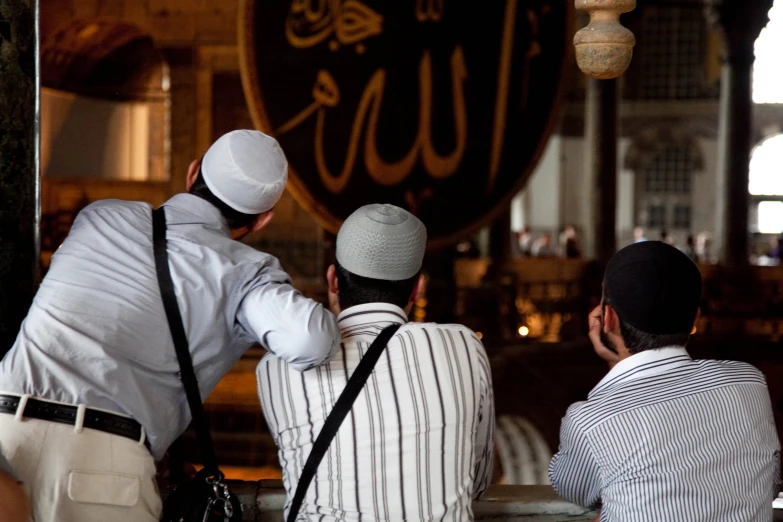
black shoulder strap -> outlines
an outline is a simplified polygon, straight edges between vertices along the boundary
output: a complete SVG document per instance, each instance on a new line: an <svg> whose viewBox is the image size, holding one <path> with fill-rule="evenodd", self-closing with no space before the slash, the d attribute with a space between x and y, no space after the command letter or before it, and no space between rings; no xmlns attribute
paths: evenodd
<svg viewBox="0 0 783 522"><path fill-rule="evenodd" d="M192 417L192 422L196 432L201 451L204 468L211 474L217 474L219 471L210 432L189 350L189 344L178 305L169 266L166 242L166 221L164 209L161 207L153 210L153 241L154 253L157 276L164 307L179 363L181 379L184 386Z"/></svg>
<svg viewBox="0 0 783 522"><path fill-rule="evenodd" d="M287 522L294 522L298 515L306 493L314 477L318 467L347 415L351 410L353 405L388 343L402 325L396 324L387 327L382 331L371 345L347 383L342 393L336 402L314 444L302 471L296 491L290 507Z"/></svg>

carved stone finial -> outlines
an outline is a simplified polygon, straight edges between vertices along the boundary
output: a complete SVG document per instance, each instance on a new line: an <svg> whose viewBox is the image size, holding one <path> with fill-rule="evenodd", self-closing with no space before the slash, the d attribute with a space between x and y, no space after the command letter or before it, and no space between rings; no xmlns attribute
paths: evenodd
<svg viewBox="0 0 783 522"><path fill-rule="evenodd" d="M575 34L574 41L577 62L581 70L588 76L598 79L609 79L616 78L625 72L629 65L632 57L635 38L632 32L620 24L619 20L620 14L632 11L636 6L636 0L575 0L576 9L587 12L590 17L590 23Z"/></svg>

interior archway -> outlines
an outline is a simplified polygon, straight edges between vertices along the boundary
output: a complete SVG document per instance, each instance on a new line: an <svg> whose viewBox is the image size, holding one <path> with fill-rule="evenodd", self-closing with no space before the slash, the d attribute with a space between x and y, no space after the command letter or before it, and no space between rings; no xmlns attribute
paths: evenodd
<svg viewBox="0 0 783 522"><path fill-rule="evenodd" d="M751 226L760 234L783 234L783 134L778 134L767 138L754 148L751 155L749 178L749 192L751 196Z"/></svg>
<svg viewBox="0 0 783 522"><path fill-rule="evenodd" d="M169 133L169 70L166 61L149 34L133 24L106 18L89 18L71 21L43 36L41 48L41 159L42 191L42 250L46 267L48 254L56 249L69 230L75 216L83 207L95 200L109 198L144 200L154 204L162 202L167 196Z"/></svg>
<svg viewBox="0 0 783 522"><path fill-rule="evenodd" d="M780 51L783 46L783 0L774 0L773 6L769 13L769 23L762 31L755 44L755 60L753 76L753 102L758 103L783 103L783 70L780 66Z"/></svg>

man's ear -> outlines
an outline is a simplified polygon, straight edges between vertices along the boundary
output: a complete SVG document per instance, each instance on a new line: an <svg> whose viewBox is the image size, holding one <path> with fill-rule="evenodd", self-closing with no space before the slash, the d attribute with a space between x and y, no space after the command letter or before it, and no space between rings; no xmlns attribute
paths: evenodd
<svg viewBox="0 0 783 522"><path fill-rule="evenodd" d="M270 210L259 215L249 228L249 233L253 233L259 231L267 226L274 216L274 210Z"/></svg>
<svg viewBox="0 0 783 522"><path fill-rule="evenodd" d="M190 191L192 187L195 183L199 174L201 165L201 161L197 159L192 161L188 169L186 180L186 191Z"/></svg>
<svg viewBox="0 0 783 522"><path fill-rule="evenodd" d="M422 273L418 278L418 279L412 291L409 302L412 303L416 303L419 299L424 290L425 284L425 278Z"/></svg>
<svg viewBox="0 0 783 522"><path fill-rule="evenodd" d="M603 331L607 334L612 332L619 328L619 319L616 313L613 308L609 305L605 305L604 311L603 324Z"/></svg>
<svg viewBox="0 0 783 522"><path fill-rule="evenodd" d="M696 324L701 315L701 311L700 306L697 310L693 326L691 333L691 335L696 334L697 330Z"/></svg>
<svg viewBox="0 0 783 522"><path fill-rule="evenodd" d="M331 264L328 269L326 274L329 293L330 292L334 294L339 294L338 279L336 273L336 268L334 264Z"/></svg>

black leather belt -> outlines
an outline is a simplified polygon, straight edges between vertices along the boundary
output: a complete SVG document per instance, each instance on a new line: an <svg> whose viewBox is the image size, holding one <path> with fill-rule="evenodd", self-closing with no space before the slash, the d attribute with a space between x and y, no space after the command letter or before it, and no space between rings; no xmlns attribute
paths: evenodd
<svg viewBox="0 0 783 522"><path fill-rule="evenodd" d="M138 422L129 418L107 412L86 408L83 427L131 439L137 442L141 440L142 428ZM43 420L70 425L76 425L78 407L58 404L37 399L29 398L23 412L23 417ZM16 414L21 398L20 396L0 395L0 413ZM144 445L149 449L149 442L145 439Z"/></svg>

